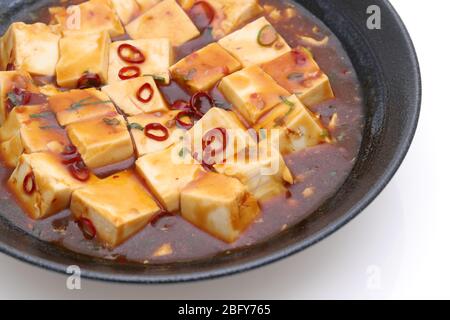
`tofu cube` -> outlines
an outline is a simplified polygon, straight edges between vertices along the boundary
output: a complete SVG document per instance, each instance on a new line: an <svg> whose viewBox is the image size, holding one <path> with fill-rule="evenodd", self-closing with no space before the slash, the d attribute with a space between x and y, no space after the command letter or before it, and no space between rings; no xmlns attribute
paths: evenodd
<svg viewBox="0 0 450 320"><path fill-rule="evenodd" d="M90 0L77 5L72 5L67 8L59 7L53 7L49 9L52 21L53 21L59 24L65 37L66 36L77 33L99 33L104 31L108 32L111 37L115 37L123 35L125 33L124 29L116 12L114 9L113 4L110 0Z"/></svg>
<svg viewBox="0 0 450 320"><path fill-rule="evenodd" d="M290 95L288 91L277 84L275 80L266 73L258 66L251 66L226 77L219 83L219 89L234 107L246 120L249 124L253 124L265 113L281 102L281 97L286 97Z"/></svg>
<svg viewBox="0 0 450 320"><path fill-rule="evenodd" d="M255 126L256 130L266 129L268 133L264 136L272 146L278 145L282 154L288 154L300 151L306 148L318 145L319 144L329 142L329 133L322 125L319 119L302 104L295 94L286 99L287 103L282 103L277 106L260 120Z"/></svg>
<svg viewBox="0 0 450 320"><path fill-rule="evenodd" d="M261 143L249 153L241 156L235 161L231 161L214 166L218 173L236 178L246 185L250 193L259 201L266 201L281 194L285 195L287 191L286 184L293 184L294 180L292 175L279 151L267 143Z"/></svg>
<svg viewBox="0 0 450 320"><path fill-rule="evenodd" d="M213 43L184 58L170 68L171 73L173 78L186 86L192 91L206 91L212 88L223 77L241 69L241 64L223 48L216 43Z"/></svg>
<svg viewBox="0 0 450 320"><path fill-rule="evenodd" d="M116 110L114 105L106 94L95 89L87 89L83 90L73 90L61 93L51 96L48 100L51 110L56 114L58 122L62 127L74 123L93 119L111 114L115 114Z"/></svg>
<svg viewBox="0 0 450 320"><path fill-rule="evenodd" d="M168 38L173 46L179 46L199 36L200 32L180 6L179 6L175 0L165 0L152 7L142 15L126 26L126 30L133 40L134 39Z"/></svg>
<svg viewBox="0 0 450 320"><path fill-rule="evenodd" d="M240 29L219 40L219 44L239 60L244 67L263 64L277 58L292 50L280 34L277 35L278 38L269 46L265 46L261 45L259 39L261 32L264 28L272 27L270 23L263 17L262 17Z"/></svg>
<svg viewBox="0 0 450 320"><path fill-rule="evenodd" d="M209 164L220 163L231 160L241 151L255 145L255 141L248 131L233 112L215 107L209 110L188 132L184 141L185 147L189 148L192 154L197 154L196 160L201 161L207 160ZM205 149L205 142L212 139L216 141L211 143L209 150ZM225 141L223 138L224 133L226 134ZM224 129L225 133L220 130Z"/></svg>
<svg viewBox="0 0 450 320"><path fill-rule="evenodd" d="M116 114L112 114L105 117L71 124L67 128L68 136L73 144L77 149L85 163L90 169L95 169L118 163L130 159L134 153L132 140L128 131L126 122L124 118Z"/></svg>
<svg viewBox="0 0 450 320"><path fill-rule="evenodd" d="M102 91L107 94L110 98L121 110L125 114L129 116L139 115L138 114L162 111L167 111L169 110L153 78L154 77L143 77L127 80L103 87ZM151 95L153 96L149 102L144 102L138 99L138 93L144 100ZM144 85L146 89L140 91ZM151 90L147 89L150 84Z"/></svg>
<svg viewBox="0 0 450 320"><path fill-rule="evenodd" d="M65 146L71 145L64 130L59 126L54 115L49 109L47 105L39 105L35 106L20 106L14 108L4 126L0 128L0 152L7 166L13 167L17 166L18 160L22 153L33 153L50 151L59 153L63 151Z"/></svg>
<svg viewBox="0 0 450 320"><path fill-rule="evenodd" d="M180 153L181 148L175 146L162 151L149 154L140 158L136 162L136 167L139 174L144 180L153 193L168 212L175 213L179 211L180 205L180 193L182 188L195 179L198 173L203 170L201 166L191 159L188 153Z"/></svg>
<svg viewBox="0 0 450 320"><path fill-rule="evenodd" d="M199 228L215 237L229 243L236 241L239 237L252 223L261 212L256 199L250 194L245 186L237 179L214 173L204 173L184 188L181 193L181 211L182 217Z"/></svg>
<svg viewBox="0 0 450 320"><path fill-rule="evenodd" d="M39 89L34 85L31 77L28 72L22 71L0 71L0 126L2 126L6 120L10 111L11 111L11 106L9 102L14 103L12 105L21 104L20 97L17 97L14 92L15 89L21 89L27 92L32 93L39 93ZM9 101L11 97L14 101ZM28 102L33 104L33 101Z"/></svg>
<svg viewBox="0 0 450 320"><path fill-rule="evenodd" d="M136 0L142 12L144 12L146 11L157 4L163 0Z"/></svg>
<svg viewBox="0 0 450 320"><path fill-rule="evenodd" d="M60 42L60 58L56 66L57 85L68 88L77 88L79 79L86 74L91 74L98 75L102 83L106 83L108 78L109 48L111 41L108 33L105 31L100 33L80 34L75 34L62 38Z"/></svg>
<svg viewBox="0 0 450 320"><path fill-rule="evenodd" d="M138 65L142 75L151 76L165 84L170 83L170 77L169 68L173 63L173 58L174 56L172 46L168 38L160 38L158 39L146 39L121 41L113 42L110 47L108 77L108 83L113 84L120 81L119 73L122 68L132 65L121 59L118 53L119 47L124 44L128 44L133 46L139 50L145 57L145 61Z"/></svg>
<svg viewBox="0 0 450 320"><path fill-rule="evenodd" d="M117 247L131 237L140 231L154 219L161 211L157 204L138 179L131 171L124 171L107 178L96 182L75 191L73 195L70 208L76 219L87 219L92 223L96 230L97 237L103 242L111 247Z"/></svg>
<svg viewBox="0 0 450 320"><path fill-rule="evenodd" d="M60 38L60 34L50 27L42 23L28 24L21 22L14 22L9 28L7 32L3 37L1 43L1 47L0 60L1 70L7 69L8 64L12 64L16 70L23 70L35 75L44 76L54 76L56 67L59 57L59 50L58 45Z"/></svg>
<svg viewBox="0 0 450 320"><path fill-rule="evenodd" d="M292 94L296 94L303 103L308 106L313 106L325 101L335 98L328 76L323 73L318 65L313 58L311 52L304 48L299 48L280 57L272 61L262 65L263 70L273 77L279 84L285 88Z"/></svg>
<svg viewBox="0 0 450 320"><path fill-rule="evenodd" d="M69 171L62 163L58 156L52 153L35 153L31 154L25 154L20 157L18 165L8 181L8 186L14 194L29 216L34 219L43 219L55 214L69 207L71 198L73 191L85 185L94 179L94 178L87 182L81 182L72 177Z"/></svg>
<svg viewBox="0 0 450 320"><path fill-rule="evenodd" d="M173 146L181 141L185 134L185 130L178 128L176 124L176 117L180 111L169 111L167 112L161 112L142 114L128 118L130 132L133 138L137 153L139 157L144 156L144 155L161 151ZM158 123L163 125L169 131L169 138L163 141L159 141L148 138L145 134L143 129L150 123Z"/></svg>
<svg viewBox="0 0 450 320"><path fill-rule="evenodd" d="M111 0L112 5L121 21L124 25L126 25L140 14L140 8L136 0Z"/></svg>
<svg viewBox="0 0 450 320"><path fill-rule="evenodd" d="M254 18L263 13L263 8L259 5L258 0L206 0L215 10L216 14L212 24L212 34L215 39L219 39L225 36L246 22Z"/></svg>

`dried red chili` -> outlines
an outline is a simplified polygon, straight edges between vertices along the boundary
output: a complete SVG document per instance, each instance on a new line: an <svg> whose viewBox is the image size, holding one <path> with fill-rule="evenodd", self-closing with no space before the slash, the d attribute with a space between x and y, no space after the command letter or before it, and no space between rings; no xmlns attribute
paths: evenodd
<svg viewBox="0 0 450 320"><path fill-rule="evenodd" d="M25 177L23 181L23 189L26 195L31 195L35 192L36 188L35 176L33 172L29 172Z"/></svg>
<svg viewBox="0 0 450 320"><path fill-rule="evenodd" d="M139 49L132 45L128 44L123 44L118 47L118 54L120 58L124 61L128 63L140 64L145 62L146 59L145 56Z"/></svg>
<svg viewBox="0 0 450 320"><path fill-rule="evenodd" d="M295 63L300 66L304 65L307 61L307 57L306 57L305 53L302 52L298 50L294 50L293 52L292 50L292 54L294 58Z"/></svg>
<svg viewBox="0 0 450 320"><path fill-rule="evenodd" d="M78 80L77 87L77 88L82 89L96 87L96 88L101 86L101 79L99 75L98 74L86 73Z"/></svg>
<svg viewBox="0 0 450 320"><path fill-rule="evenodd" d="M154 95L154 90L150 83L145 83L139 88L136 94L136 97L140 102L145 103L149 103L152 99ZM146 97L143 95L147 92L148 93L148 97Z"/></svg>
<svg viewBox="0 0 450 320"><path fill-rule="evenodd" d="M151 123L147 125L146 125L144 129L144 134L149 138L158 141L164 141L168 139L170 135L169 131L166 127L159 123ZM150 132L152 131L159 131L164 135L156 135Z"/></svg>
<svg viewBox="0 0 450 320"><path fill-rule="evenodd" d="M78 225L82 232L84 236L87 240L92 240L96 237L97 233L96 229L91 220L90 220L86 218L82 218L78 221Z"/></svg>
<svg viewBox="0 0 450 320"><path fill-rule="evenodd" d="M135 66L128 66L120 69L118 75L121 80L125 80L139 77L141 75L141 71L139 67Z"/></svg>

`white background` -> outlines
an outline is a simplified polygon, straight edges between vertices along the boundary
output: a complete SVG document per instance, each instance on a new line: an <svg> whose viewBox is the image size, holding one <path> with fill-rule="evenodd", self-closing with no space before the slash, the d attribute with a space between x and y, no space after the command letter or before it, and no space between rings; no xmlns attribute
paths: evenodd
<svg viewBox="0 0 450 320"><path fill-rule="evenodd" d="M293 257L252 272L213 281L179 285L151 286L116 285L87 281L82 281L82 291L67 291L65 277L24 264L0 254L0 298L53 298L72 299L77 298L154 299L273 299L350 298L450 298L450 213L449 208L450 194L448 169L450 165L449 152L450 108L449 99L450 85L449 74L450 48L448 34L449 27L450 1L436 0L424 2L417 0L391 0L409 29L419 56L423 78L423 101L421 118L416 138L408 155L397 175L377 200L356 219L340 231L317 245Z"/></svg>

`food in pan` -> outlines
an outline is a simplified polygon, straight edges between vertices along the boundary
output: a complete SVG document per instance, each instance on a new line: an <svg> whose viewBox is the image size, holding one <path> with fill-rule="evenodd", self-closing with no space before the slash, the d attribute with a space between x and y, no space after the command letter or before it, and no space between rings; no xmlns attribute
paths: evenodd
<svg viewBox="0 0 450 320"><path fill-rule="evenodd" d="M218 254L253 243L283 231L307 216L335 192L351 170L361 140L362 106L360 87L350 62L337 39L314 17L300 7L288 1L258 0L91 0L87 1L62 1L60 6L51 7L39 22L14 22L0 39L0 151L2 162L1 174L5 181L0 190L7 197L14 198L25 213L7 217L44 240L58 243L71 250L103 258L150 263L161 260L181 261Z"/></svg>

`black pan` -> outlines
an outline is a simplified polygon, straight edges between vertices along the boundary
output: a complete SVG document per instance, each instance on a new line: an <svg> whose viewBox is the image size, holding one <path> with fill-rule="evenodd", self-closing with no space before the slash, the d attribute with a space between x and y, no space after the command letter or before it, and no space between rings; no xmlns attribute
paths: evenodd
<svg viewBox="0 0 450 320"><path fill-rule="evenodd" d="M82 268L84 277L92 279L132 283L160 283L190 281L229 275L262 266L301 251L328 236L350 221L372 202L392 178L406 155L414 135L419 117L421 97L421 84L419 67L414 48L407 31L399 17L387 0L299 0L298 2L322 20L339 38L348 52L363 85L366 101L366 125L362 148L355 167L349 178L336 195L307 220L264 242L251 247L237 250L231 254L187 263L174 263L156 266L142 266L114 263L80 255L38 240L18 229L0 217L0 251L19 259L50 270L65 273L67 266L76 264ZM12 21L30 19L30 14L53 2L49 0L0 0L0 30L2 34ZM377 5L381 8L382 30L370 30L366 27L367 9L370 5ZM0 208L0 212L8 208Z"/></svg>

